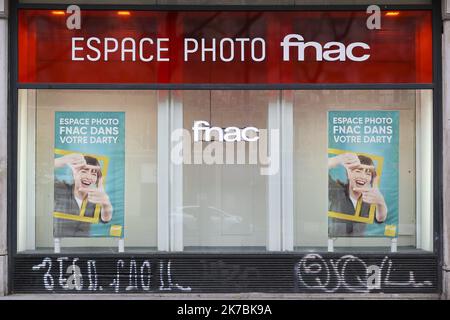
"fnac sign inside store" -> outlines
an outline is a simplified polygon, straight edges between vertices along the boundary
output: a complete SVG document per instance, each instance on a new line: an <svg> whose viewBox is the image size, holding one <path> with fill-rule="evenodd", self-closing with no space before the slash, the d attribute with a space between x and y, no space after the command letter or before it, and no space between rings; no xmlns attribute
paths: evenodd
<svg viewBox="0 0 450 320"><path fill-rule="evenodd" d="M383 17L381 30L369 30L366 26L368 15L362 11L325 11L282 11L278 12L258 11L130 11L125 17L116 11L83 10L81 30L69 30L66 26L66 14L54 15L51 10L36 10L20 9L19 14L19 83L73 83L100 84L113 83L136 84L264 84L340 83L345 84L372 83L432 83L432 25L431 11L400 11L400 15Z"/></svg>

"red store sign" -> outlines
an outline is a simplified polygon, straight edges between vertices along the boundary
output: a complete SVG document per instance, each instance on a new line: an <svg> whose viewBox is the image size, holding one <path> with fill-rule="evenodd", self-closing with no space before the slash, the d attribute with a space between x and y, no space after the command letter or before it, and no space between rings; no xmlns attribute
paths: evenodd
<svg viewBox="0 0 450 320"><path fill-rule="evenodd" d="M231 84L381 84L397 84L432 83L432 11L400 11L395 14L382 13L381 30L369 30L366 25L369 14L361 11L282 11L278 12L258 11L117 11L81 10L81 30L69 30L66 25L67 14L63 11L20 9L19 14L19 82L23 84L55 83L66 84Z"/></svg>

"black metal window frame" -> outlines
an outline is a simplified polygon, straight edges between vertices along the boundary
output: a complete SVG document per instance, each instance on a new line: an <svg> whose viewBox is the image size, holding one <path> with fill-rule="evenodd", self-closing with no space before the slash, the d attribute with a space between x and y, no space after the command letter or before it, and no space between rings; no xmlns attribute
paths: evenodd
<svg viewBox="0 0 450 320"><path fill-rule="evenodd" d="M329 84L171 84L58 84L54 83L36 84L19 84L18 79L18 9L65 9L69 4L24 4L11 0L9 7L9 79L8 102L8 147L7 212L8 234L8 274L9 292L14 293L14 284L16 260L33 259L37 255L17 253L17 186L18 134L17 130L18 112L18 89L55 89L128 90L322 90L363 90L428 89L433 91L433 252L425 253L393 253L392 257L409 259L434 258L437 263L437 293L442 293L443 239L443 135L442 60L442 48L441 37L443 30L440 0L433 0L431 5L378 5L384 10L432 10L433 80L432 84ZM93 10L142 10L165 11L308 11L312 10L325 11L366 11L367 5L220 5L96 5L80 5L80 9ZM264 254L249 254L245 253L221 254L201 253L197 254L179 253L158 253L145 255L128 253L116 253L113 257L126 258L146 256L156 259L170 257L181 259L186 258L221 258L258 257L290 259L303 256L304 252L291 252L287 253L275 252ZM84 254L79 256L88 257L110 258L113 254ZM343 253L316 252L326 257L335 258L340 257ZM380 255L368 252L360 255L369 258ZM56 257L61 255L47 254L45 256Z"/></svg>

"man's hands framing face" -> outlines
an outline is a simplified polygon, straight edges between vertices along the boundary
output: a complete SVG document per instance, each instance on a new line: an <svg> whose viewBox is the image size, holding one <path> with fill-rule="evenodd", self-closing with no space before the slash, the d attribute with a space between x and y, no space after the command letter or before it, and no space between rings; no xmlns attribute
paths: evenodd
<svg viewBox="0 0 450 320"><path fill-rule="evenodd" d="M328 168L331 169L340 165L346 168L349 188L349 195L354 199L358 199L361 197L362 202L372 205L376 205L376 220L379 222L385 222L387 215L387 208L384 197L378 188L378 178L375 174L375 167L371 165L362 164L357 154L353 153L345 153L328 159Z"/></svg>

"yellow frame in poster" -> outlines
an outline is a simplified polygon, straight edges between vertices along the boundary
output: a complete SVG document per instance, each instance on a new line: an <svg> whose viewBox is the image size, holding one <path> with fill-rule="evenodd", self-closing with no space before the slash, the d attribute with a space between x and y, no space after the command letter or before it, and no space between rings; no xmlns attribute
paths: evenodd
<svg viewBox="0 0 450 320"><path fill-rule="evenodd" d="M375 215L376 205L371 205L370 208L368 217L361 217L362 199L359 199L356 206L354 215L351 215L332 211L328 211L328 217L340 219L350 221L359 222L369 224L373 224ZM366 156L372 159L377 161L376 171L378 179L373 186L377 187L380 182L382 171L383 166L384 158L376 155L351 151L336 149L328 148L328 154L332 154L337 155L348 153L353 153L357 155L361 155Z"/></svg>
<svg viewBox="0 0 450 320"><path fill-rule="evenodd" d="M95 209L93 217L86 217L85 214L87 203L86 198L82 203L79 215L69 214L67 213L54 211L53 214L54 217L57 218L76 221L92 223L93 224L99 223L100 217L101 206L97 204L95 207ZM62 156L76 153L81 154L86 156L90 156L94 157L103 162L102 169L103 184L105 187L108 169L109 161L108 157L91 154L84 153L80 152L58 149L54 149L54 154L57 155L62 155Z"/></svg>

